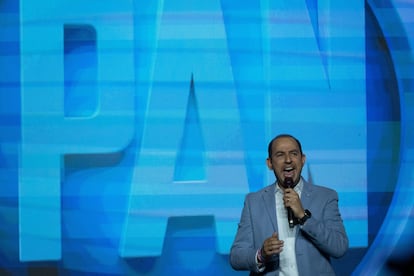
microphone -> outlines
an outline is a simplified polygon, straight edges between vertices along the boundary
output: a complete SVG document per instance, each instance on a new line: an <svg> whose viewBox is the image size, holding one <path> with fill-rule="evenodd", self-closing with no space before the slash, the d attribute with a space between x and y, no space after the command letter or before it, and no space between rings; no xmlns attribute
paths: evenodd
<svg viewBox="0 0 414 276"><path fill-rule="evenodd" d="M289 207L287 207L287 215L290 229L294 227L294 217L292 209ZM287 188L292 188L293 184L293 179L289 177L290 178L285 178L284 182L284 186Z"/></svg>

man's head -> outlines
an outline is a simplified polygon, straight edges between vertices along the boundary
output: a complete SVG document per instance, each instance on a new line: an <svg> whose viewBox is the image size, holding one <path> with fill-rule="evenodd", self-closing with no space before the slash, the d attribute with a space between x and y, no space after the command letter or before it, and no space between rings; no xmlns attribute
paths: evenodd
<svg viewBox="0 0 414 276"><path fill-rule="evenodd" d="M281 134L272 139L268 147L268 157L266 161L269 169L273 171L279 183L283 185L285 178L292 178L295 186L299 182L301 174L302 169L306 159L306 156L303 154L301 144L298 139L288 134Z"/></svg>

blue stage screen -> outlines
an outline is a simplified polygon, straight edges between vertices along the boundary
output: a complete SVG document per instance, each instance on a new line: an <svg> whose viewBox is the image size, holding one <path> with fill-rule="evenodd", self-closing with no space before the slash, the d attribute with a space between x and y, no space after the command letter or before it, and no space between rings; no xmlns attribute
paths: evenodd
<svg viewBox="0 0 414 276"><path fill-rule="evenodd" d="M0 266L6 272L22 274L45 270L57 274L95 274L160 275L167 274L238 275L228 264L228 255L237 227L245 195L274 182L274 175L265 165L268 142L278 133L291 133L300 140L307 157L302 177L313 183L335 189L339 195L339 205L350 242L350 250L344 258L334 262L337 273L343 275L388 272L386 261L407 253L413 241L411 235L413 196L413 71L414 3L399 0L387 4L380 1L228 1L87 1L7 1L0 1L0 179L3 187L0 192Z"/></svg>

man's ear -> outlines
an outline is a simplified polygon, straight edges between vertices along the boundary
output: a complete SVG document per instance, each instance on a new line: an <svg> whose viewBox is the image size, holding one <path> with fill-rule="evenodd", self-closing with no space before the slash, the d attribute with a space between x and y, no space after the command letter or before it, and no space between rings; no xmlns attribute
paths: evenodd
<svg viewBox="0 0 414 276"><path fill-rule="evenodd" d="M271 159L269 158L267 158L266 161L267 167L270 169L268 170L273 170L272 163Z"/></svg>

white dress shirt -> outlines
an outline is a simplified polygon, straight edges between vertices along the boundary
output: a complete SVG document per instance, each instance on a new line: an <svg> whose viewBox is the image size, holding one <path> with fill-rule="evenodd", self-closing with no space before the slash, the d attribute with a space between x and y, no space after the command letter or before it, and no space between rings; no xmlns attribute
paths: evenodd
<svg viewBox="0 0 414 276"><path fill-rule="evenodd" d="M289 227L287 216L287 210L284 205L283 200L283 196L284 192L276 182L275 196L276 206L276 214L278 226L278 238L284 241L284 246L282 251L279 255L279 268L280 270L279 275L290 276L297 276L298 274L295 249L295 242L296 234L298 230L298 225L296 225L292 228ZM294 188L295 192L297 192L300 198L303 185L302 178L299 182Z"/></svg>

